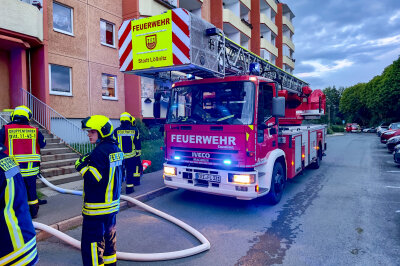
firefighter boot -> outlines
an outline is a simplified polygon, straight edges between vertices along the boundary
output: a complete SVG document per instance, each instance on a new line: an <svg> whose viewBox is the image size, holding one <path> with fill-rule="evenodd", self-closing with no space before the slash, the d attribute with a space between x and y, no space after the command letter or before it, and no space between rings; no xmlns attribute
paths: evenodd
<svg viewBox="0 0 400 266"><path fill-rule="evenodd" d="M43 200L39 198L38 197L38 201L39 205L42 205L47 204L47 200Z"/></svg>
<svg viewBox="0 0 400 266"><path fill-rule="evenodd" d="M126 194L130 194L134 192L134 185L132 184L127 184L126 187Z"/></svg>
<svg viewBox="0 0 400 266"><path fill-rule="evenodd" d="M38 218L37 217L37 216L39 208L39 203L34 203L36 204L29 204L29 209L32 219Z"/></svg>

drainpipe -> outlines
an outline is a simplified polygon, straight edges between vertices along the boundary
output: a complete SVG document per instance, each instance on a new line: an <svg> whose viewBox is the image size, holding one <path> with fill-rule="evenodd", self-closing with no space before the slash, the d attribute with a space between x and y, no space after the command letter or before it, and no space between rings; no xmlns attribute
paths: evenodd
<svg viewBox="0 0 400 266"><path fill-rule="evenodd" d="M28 53L28 71L29 87L29 93L32 94L31 81L31 58L30 54L31 56L30 50L32 49L27 49Z"/></svg>

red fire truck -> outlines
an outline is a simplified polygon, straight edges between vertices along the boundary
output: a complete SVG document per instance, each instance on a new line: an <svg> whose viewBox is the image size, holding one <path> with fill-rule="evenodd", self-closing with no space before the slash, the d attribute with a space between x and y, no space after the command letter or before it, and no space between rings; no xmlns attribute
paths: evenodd
<svg viewBox="0 0 400 266"><path fill-rule="evenodd" d="M172 71L188 74L187 80L178 81L172 85L165 129L165 147L164 182L169 187L234 197L247 200L263 196L273 205L280 201L288 178L293 178L309 166L313 168L319 168L322 157L326 149L326 125L302 125L303 120L317 118L325 113L325 95L319 90L311 90L307 83L295 77L231 41L218 28L182 9L175 9L158 16L124 22L119 31L121 48L126 41L133 44L120 54L132 54L128 57L120 57L121 72L156 78L165 78Z"/></svg>

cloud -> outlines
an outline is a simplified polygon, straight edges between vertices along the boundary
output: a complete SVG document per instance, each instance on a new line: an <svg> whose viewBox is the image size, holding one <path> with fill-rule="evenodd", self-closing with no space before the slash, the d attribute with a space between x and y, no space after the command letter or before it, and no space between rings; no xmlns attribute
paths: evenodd
<svg viewBox="0 0 400 266"><path fill-rule="evenodd" d="M335 64L331 65L325 65L318 61L317 60L307 61L302 62L303 65L308 65L314 67L314 71L310 72L308 72L298 73L297 76L301 78L314 77L319 77L328 74L328 73L340 70L344 68L352 66L355 63L347 59L342 59L344 60L337 60L333 62Z"/></svg>
<svg viewBox="0 0 400 266"><path fill-rule="evenodd" d="M389 45L400 44L400 34L390 37L382 38L374 40L371 40L364 42L364 45L369 45L373 47L376 46L376 47L385 46Z"/></svg>
<svg viewBox="0 0 400 266"><path fill-rule="evenodd" d="M400 19L400 10L398 10L394 15L389 18L389 24L395 24L396 22L396 20Z"/></svg>
<svg viewBox="0 0 400 266"><path fill-rule="evenodd" d="M347 86L366 81L381 73L385 67L398 58L400 46L400 0L386 0L382 1L370 0L333 0L321 1L299 0L285 0L296 16L293 22L295 30L293 41L296 47L294 54L296 61L294 75L303 78L317 86L325 87L333 85Z"/></svg>

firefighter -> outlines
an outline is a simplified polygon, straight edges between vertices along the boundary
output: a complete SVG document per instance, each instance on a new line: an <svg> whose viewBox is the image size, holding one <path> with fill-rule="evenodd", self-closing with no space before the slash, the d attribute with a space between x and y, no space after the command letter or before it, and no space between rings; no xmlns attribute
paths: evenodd
<svg viewBox="0 0 400 266"><path fill-rule="evenodd" d="M125 112L120 115L120 120L121 124L120 127L116 128L113 133L114 137L118 142L119 147L124 154L124 164L126 180L126 194L134 193L134 186L140 185L140 178L142 170L141 162L140 158L141 154L141 145L140 140L139 131L136 126L135 119L129 113Z"/></svg>
<svg viewBox="0 0 400 266"><path fill-rule="evenodd" d="M0 143L0 231L1 246L0 251L0 265L35 265L38 260L38 256L36 246L36 234L29 211L27 200L27 195L23 178L21 175L17 162L5 153L6 147Z"/></svg>
<svg viewBox="0 0 400 266"><path fill-rule="evenodd" d="M119 206L122 178L122 174L123 154L118 147L117 143L112 137L113 127L110 121L107 117L99 115L93 115L82 120L82 129L87 130L90 143L96 144L94 150L78 159L75 164L76 170L82 174L84 181L83 207L82 211L83 219L81 245L82 260L84 265L116 265L116 215L119 210Z"/></svg>
<svg viewBox="0 0 400 266"><path fill-rule="evenodd" d="M22 105L15 108L11 116L11 122L3 127L0 131L0 143L3 143L7 148L6 153L11 156L14 156L15 160L19 163L21 173L24 178L28 199L28 204L32 218L36 218L39 210L39 201L36 192L36 180L39 170L41 156L40 155L40 149L44 147L46 144L44 137L37 128L29 125L29 122L32 117L32 111L27 107Z"/></svg>

